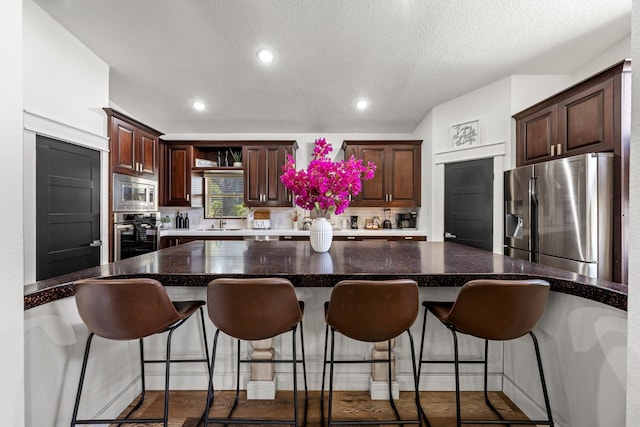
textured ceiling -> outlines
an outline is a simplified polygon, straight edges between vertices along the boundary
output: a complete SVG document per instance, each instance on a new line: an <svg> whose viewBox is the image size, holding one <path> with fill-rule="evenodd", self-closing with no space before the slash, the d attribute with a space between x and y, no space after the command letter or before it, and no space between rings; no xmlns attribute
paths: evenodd
<svg viewBox="0 0 640 427"><path fill-rule="evenodd" d="M631 30L631 0L182 0L35 0L44 9L110 66L110 99L136 117L165 133L290 132L411 132L435 105L512 74L570 74L608 47L628 36ZM256 50L267 46L276 52L276 60L269 66L257 63ZM353 104L359 96L369 99L372 107L365 111L356 111ZM191 110L191 102L197 99L206 102L208 109L199 113Z"/></svg>

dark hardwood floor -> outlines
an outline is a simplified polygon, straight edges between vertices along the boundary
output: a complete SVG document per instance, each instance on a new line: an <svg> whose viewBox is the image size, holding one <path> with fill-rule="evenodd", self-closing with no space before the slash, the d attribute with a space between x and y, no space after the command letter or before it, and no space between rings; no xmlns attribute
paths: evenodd
<svg viewBox="0 0 640 427"><path fill-rule="evenodd" d="M334 393L334 402L333 419L337 421L370 419L379 420L394 420L393 414L388 401L370 400L368 392L343 392ZM206 391L171 391L170 396L170 427L196 427L204 409ZM241 392L239 405L234 414L234 418L250 417L283 418L292 417L292 392L279 391L275 400L245 400L246 393ZM420 392L420 398L432 427L448 427L455 426L455 397L453 392ZM485 405L482 392L462 392L462 416L480 419L498 419ZM501 392L490 392L490 400L505 418L527 420L526 416ZM160 417L163 409L163 392L148 392L143 406L136 412L136 417ZM216 393L216 400L210 412L210 416L225 417L233 402L234 393L229 391ZM307 427L320 427L320 391L314 391L309 393L309 405L307 417ZM402 418L416 418L412 392L401 392L400 399L396 403ZM302 391L300 395L300 416L303 417ZM135 426L154 426L160 424L128 424Z"/></svg>

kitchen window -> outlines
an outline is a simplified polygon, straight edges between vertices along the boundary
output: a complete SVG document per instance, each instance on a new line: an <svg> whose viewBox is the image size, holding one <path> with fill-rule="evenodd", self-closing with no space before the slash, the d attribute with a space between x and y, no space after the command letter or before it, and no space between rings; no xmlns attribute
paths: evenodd
<svg viewBox="0 0 640 427"><path fill-rule="evenodd" d="M238 170L226 171L204 172L204 217L209 218L232 217L242 217L245 211L244 200L244 180L243 171Z"/></svg>

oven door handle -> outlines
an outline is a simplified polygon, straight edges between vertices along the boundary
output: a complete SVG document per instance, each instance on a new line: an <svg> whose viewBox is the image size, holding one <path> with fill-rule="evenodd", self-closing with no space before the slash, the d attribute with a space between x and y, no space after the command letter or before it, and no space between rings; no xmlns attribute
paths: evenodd
<svg viewBox="0 0 640 427"><path fill-rule="evenodd" d="M98 247L102 246L102 241L100 240L94 240L88 245L91 247Z"/></svg>

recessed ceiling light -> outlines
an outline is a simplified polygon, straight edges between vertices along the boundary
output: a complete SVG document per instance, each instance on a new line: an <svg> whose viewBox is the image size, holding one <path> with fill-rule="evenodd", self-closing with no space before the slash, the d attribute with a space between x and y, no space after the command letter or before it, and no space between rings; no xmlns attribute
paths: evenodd
<svg viewBox="0 0 640 427"><path fill-rule="evenodd" d="M369 106L369 101L364 99L360 99L362 100L358 100L355 105L358 110L364 110L368 108Z"/></svg>
<svg viewBox="0 0 640 427"><path fill-rule="evenodd" d="M268 49L264 48L259 50L258 49L257 56L258 58L261 62L266 63L270 63L274 60L275 56L273 52Z"/></svg>
<svg viewBox="0 0 640 427"><path fill-rule="evenodd" d="M202 102L198 101L196 101L192 103L192 105L193 109L197 111L203 111L206 109L206 105Z"/></svg>

